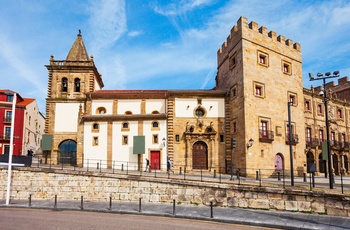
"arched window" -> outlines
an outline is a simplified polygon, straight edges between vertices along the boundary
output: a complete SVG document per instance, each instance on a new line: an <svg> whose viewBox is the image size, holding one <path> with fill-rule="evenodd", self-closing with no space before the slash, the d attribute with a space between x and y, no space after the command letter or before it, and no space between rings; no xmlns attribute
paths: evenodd
<svg viewBox="0 0 350 230"><path fill-rule="evenodd" d="M155 121L154 123L153 121L152 127L154 128L158 128L159 127L159 123Z"/></svg>
<svg viewBox="0 0 350 230"><path fill-rule="evenodd" d="M98 109L97 107L96 113L99 114L105 114L106 113L106 109L103 107L99 107Z"/></svg>
<svg viewBox="0 0 350 230"><path fill-rule="evenodd" d="M79 78L75 78L74 83L74 92L80 92L80 79Z"/></svg>
<svg viewBox="0 0 350 230"><path fill-rule="evenodd" d="M129 128L129 124L126 122L123 123L123 128L126 129L128 129Z"/></svg>
<svg viewBox="0 0 350 230"><path fill-rule="evenodd" d="M155 110L151 112L153 113L151 114L159 114L159 111Z"/></svg>
<svg viewBox="0 0 350 230"><path fill-rule="evenodd" d="M62 77L62 83L61 81L62 85L62 92L67 92L68 90L68 79L64 77L63 79Z"/></svg>
<svg viewBox="0 0 350 230"><path fill-rule="evenodd" d="M99 128L99 124L98 123L94 123L93 125L93 129L96 130L100 129Z"/></svg>

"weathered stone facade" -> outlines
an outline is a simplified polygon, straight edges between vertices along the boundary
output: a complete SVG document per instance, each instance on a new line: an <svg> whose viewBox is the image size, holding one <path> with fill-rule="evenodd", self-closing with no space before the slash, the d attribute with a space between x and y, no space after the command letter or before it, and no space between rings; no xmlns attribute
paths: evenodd
<svg viewBox="0 0 350 230"><path fill-rule="evenodd" d="M212 202L217 206L236 207L258 209L273 209L283 211L313 212L315 213L350 217L350 203L348 199L342 195L328 194L323 192L292 190L285 190L278 188L271 188L257 187L219 183L197 182L182 180L177 180L157 178L139 178L136 180L129 179L127 175L105 174L78 171L70 172L50 170L51 171L43 171L39 168L31 168L29 172L25 169L14 170L10 198L16 200L27 200L30 194L33 200L47 200L54 199L56 194L58 200L80 200L82 195L86 201L108 201L111 196L113 200L120 201L138 201L140 197L146 202L152 202L156 203L165 202L171 203L175 199L177 203L185 204L208 205ZM6 192L6 186L7 170L0 170L0 197L5 200Z"/></svg>
<svg viewBox="0 0 350 230"><path fill-rule="evenodd" d="M257 169L273 169L270 171L264 170L265 177L274 173L274 169L278 170L277 157L283 161L280 169L285 168L290 168L290 159L287 130L288 114L288 102L293 101L291 108L293 143L293 159L295 168L302 173L305 160L304 147L304 115L299 112L303 110L302 63L300 45L281 35L277 37L274 31L269 32L262 25L259 29L257 23L253 22L248 23L247 18L241 17L233 28L227 39L218 52L218 65L217 84L216 89L230 90L230 113L226 120L231 124L226 136L236 139L237 145L233 152L233 160L235 167L241 168L242 174L253 175ZM230 161L231 151L227 142L226 160ZM248 149L247 145L250 139L254 139L254 144Z"/></svg>
<svg viewBox="0 0 350 230"><path fill-rule="evenodd" d="M46 66L49 72L48 89L48 96L46 104L46 133L53 135L51 163L55 164L60 157L66 156L61 145L73 142L76 149L70 150L68 158L72 158L73 162L61 162L84 166L83 160L91 157L98 161L107 161L103 164L109 168L113 166L115 160L121 160L116 152L121 149L129 155L122 161L133 161L139 165L155 151L160 153L161 170L165 168L166 160L170 159L176 167L187 171L201 169L228 173L232 162L235 170L240 169L241 174L252 177L261 168L261 177L272 177L282 170L289 176L292 161L294 174L300 176L306 173L311 163L316 163L318 172L324 172L325 161L319 161L321 150L319 130L324 130L324 116L317 113L318 105L322 103L322 98L317 95L319 87L309 90L302 88L302 61L300 44L268 30L264 27L241 17L231 31L227 39L217 53L218 69L215 88L210 90L102 90L103 83L92 58L88 56L80 33L64 61L58 61L51 57L50 64ZM350 122L348 102L344 100L350 88L347 78L341 78L337 87L332 83L327 84L330 90L340 96L330 96L331 129L333 145L332 149L334 173L349 172L349 126ZM144 135L147 140L145 155L132 156L133 143L121 143L120 133L126 138ZM145 111L152 106L150 101L155 99L164 100L160 110ZM159 121L162 126L158 131L147 127L147 123ZM119 126L130 123L132 128L124 129ZM232 138L236 140L237 145L232 150L231 145ZM154 139L155 135L167 143L162 144ZM97 112L98 108L108 109L107 113ZM101 127L101 131L92 129L93 124ZM311 104L311 109L305 109L307 102ZM341 118L337 118L339 111L343 114ZM126 108L125 103L129 103L130 109ZM292 127L289 133L289 119ZM255 141L250 147L249 140ZM313 141L319 138L317 145Z"/></svg>

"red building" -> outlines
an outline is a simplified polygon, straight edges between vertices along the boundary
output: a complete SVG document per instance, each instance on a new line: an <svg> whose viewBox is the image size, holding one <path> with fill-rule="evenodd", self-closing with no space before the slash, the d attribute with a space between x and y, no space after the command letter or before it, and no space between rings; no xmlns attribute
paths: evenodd
<svg viewBox="0 0 350 230"><path fill-rule="evenodd" d="M14 97L14 93L17 94L15 114L14 132L13 147L13 154L18 156L19 155L26 155L23 150L23 140L25 124L25 120L24 119L27 102L28 101L15 92L10 90L0 90L0 154L8 154L10 149L10 136L11 130L12 108L12 102Z"/></svg>

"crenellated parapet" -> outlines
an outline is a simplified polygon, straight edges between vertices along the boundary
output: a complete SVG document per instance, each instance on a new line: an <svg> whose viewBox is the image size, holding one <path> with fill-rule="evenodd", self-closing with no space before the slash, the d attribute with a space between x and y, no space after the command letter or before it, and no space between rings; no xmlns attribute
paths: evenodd
<svg viewBox="0 0 350 230"><path fill-rule="evenodd" d="M270 31L264 26L259 27L257 22L252 21L248 24L248 19L244 17L240 17L236 24L231 30L230 34L220 48L217 53L218 59L219 64L226 56L237 44L241 39L246 39L250 41L266 47L277 51L282 50L288 49L293 52L297 52L300 57L301 55L301 46L299 42L294 43L292 39L287 39L282 35L277 35L275 31Z"/></svg>

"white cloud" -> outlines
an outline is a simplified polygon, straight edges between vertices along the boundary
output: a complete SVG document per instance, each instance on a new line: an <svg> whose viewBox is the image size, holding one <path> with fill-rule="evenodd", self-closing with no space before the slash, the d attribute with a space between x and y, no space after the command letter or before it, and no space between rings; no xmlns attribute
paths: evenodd
<svg viewBox="0 0 350 230"><path fill-rule="evenodd" d="M165 6L161 6L157 5L153 8L156 13L166 16L173 16L180 15L186 12L191 11L196 8L205 5L212 3L212 0L180 0L182 1L177 0Z"/></svg>
<svg viewBox="0 0 350 230"><path fill-rule="evenodd" d="M102 1L92 0L88 8L89 12L91 13L89 21L93 35L94 39L92 46L95 54L99 52L99 50L110 46L124 34L127 30L126 18L125 11L125 4L124 0L100 0Z"/></svg>
<svg viewBox="0 0 350 230"><path fill-rule="evenodd" d="M128 31L128 36L131 37L136 37L144 33L142 32L144 31L130 31L129 33Z"/></svg>

